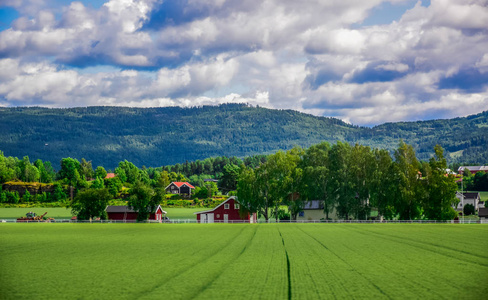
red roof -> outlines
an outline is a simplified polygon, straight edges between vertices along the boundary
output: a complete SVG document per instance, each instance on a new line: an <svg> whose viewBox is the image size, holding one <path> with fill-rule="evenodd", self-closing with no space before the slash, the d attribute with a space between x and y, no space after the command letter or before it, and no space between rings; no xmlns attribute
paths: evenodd
<svg viewBox="0 0 488 300"><path fill-rule="evenodd" d="M187 182L171 182L174 184L179 188L184 185L188 185L187 186L194 189L195 187L190 184Z"/></svg>
<svg viewBox="0 0 488 300"><path fill-rule="evenodd" d="M114 173L107 173L106 177L104 178L106 179L113 178L117 175Z"/></svg>

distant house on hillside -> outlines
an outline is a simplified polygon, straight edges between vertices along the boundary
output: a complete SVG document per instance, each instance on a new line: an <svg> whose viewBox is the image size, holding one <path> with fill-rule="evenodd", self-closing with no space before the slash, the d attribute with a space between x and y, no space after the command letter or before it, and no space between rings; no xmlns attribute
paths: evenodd
<svg viewBox="0 0 488 300"><path fill-rule="evenodd" d="M138 214L137 212L133 210L128 208L128 206L106 206L106 210L109 220L117 220L134 222L137 218ZM150 213L149 220L153 220L161 222L166 215L168 213L162 209L159 204L154 211Z"/></svg>
<svg viewBox="0 0 488 300"><path fill-rule="evenodd" d="M116 174L114 173L107 173L106 177L104 178L107 179L108 179L116 177Z"/></svg>
<svg viewBox="0 0 488 300"><path fill-rule="evenodd" d="M217 222L221 223L238 222L244 222L255 223L257 219L257 213L245 213L239 212L241 208L240 204L235 196L232 196L214 208L206 211L197 212L193 213L196 214L198 223L213 223Z"/></svg>
<svg viewBox="0 0 488 300"><path fill-rule="evenodd" d="M463 210L463 205L465 206L468 204L474 205L475 211L479 211L480 205L484 208L484 204L485 203L480 201L480 194L477 192L466 192L460 193L462 192L457 192L456 195L459 201L458 205L456 207L452 207L454 208L458 211L462 212ZM463 198L464 196L464 200L463 202Z"/></svg>
<svg viewBox="0 0 488 300"><path fill-rule="evenodd" d="M458 169L458 174L462 174L466 168L471 174L475 174L478 172L488 172L488 166L460 166Z"/></svg>
<svg viewBox="0 0 488 300"><path fill-rule="evenodd" d="M307 201L304 206L303 211L299 212L298 217L297 215L297 220L319 220L324 219L326 218L326 214L324 212L324 202L321 200L310 200L312 201ZM333 211L328 214L329 219L335 219L338 217L337 216L334 209Z"/></svg>
<svg viewBox="0 0 488 300"><path fill-rule="evenodd" d="M168 185L165 189L166 192L172 194L177 194L189 196L191 195L192 191L192 190L196 188L187 182L172 182L172 183Z"/></svg>

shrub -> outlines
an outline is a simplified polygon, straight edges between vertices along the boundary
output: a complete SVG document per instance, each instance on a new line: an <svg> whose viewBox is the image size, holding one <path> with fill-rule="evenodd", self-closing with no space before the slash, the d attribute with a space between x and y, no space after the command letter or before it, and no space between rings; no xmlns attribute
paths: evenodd
<svg viewBox="0 0 488 300"><path fill-rule="evenodd" d="M29 191L27 190L26 190L22 198L23 202L27 203L30 202L31 198L31 195Z"/></svg>
<svg viewBox="0 0 488 300"><path fill-rule="evenodd" d="M463 213L466 215L471 215L475 213L475 209L473 205L471 204L466 204L463 209Z"/></svg>
<svg viewBox="0 0 488 300"><path fill-rule="evenodd" d="M0 193L0 203L6 203L8 202L6 193L5 192L1 192L3 193Z"/></svg>

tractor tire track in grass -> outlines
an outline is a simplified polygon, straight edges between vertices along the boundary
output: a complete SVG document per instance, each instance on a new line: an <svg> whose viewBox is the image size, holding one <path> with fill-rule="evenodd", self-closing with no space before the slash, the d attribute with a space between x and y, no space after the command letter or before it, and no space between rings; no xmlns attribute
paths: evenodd
<svg viewBox="0 0 488 300"><path fill-rule="evenodd" d="M282 240L283 248L285 252L287 264L287 272L288 290L288 299L291 300L292 296L291 276L290 273L290 262L287 250L286 249L285 242L280 230L278 229L279 234Z"/></svg>
<svg viewBox="0 0 488 300"><path fill-rule="evenodd" d="M329 252L341 261L357 274L364 279L377 290L388 299L392 299L392 297L391 297L386 293L377 285L368 278L347 261L338 255L338 254L333 251L319 240L302 229L301 227L296 227L298 228L305 234L311 238Z"/></svg>
<svg viewBox="0 0 488 300"><path fill-rule="evenodd" d="M416 243L425 244L435 247L443 248L449 250L461 253L470 256L474 256L475 259L484 259L487 257L480 254L469 252L451 247L434 243L427 241L421 241L417 239L413 239L406 236L400 236L402 237L397 236L393 236L389 234L384 234L382 235L388 236L392 238L405 240L409 240ZM375 233L375 232L367 230L370 232ZM486 265L484 266L488 266L488 265Z"/></svg>
<svg viewBox="0 0 488 300"><path fill-rule="evenodd" d="M392 241L413 247L447 257L452 259L482 267L488 268L488 263L486 263L479 261L480 258L476 255L463 251L457 250L452 248L439 245L427 242L418 241L404 237L400 237L394 236L387 234L382 234L371 231L367 231L372 235L379 237L383 239ZM460 253L470 258L468 259L462 259L451 252ZM476 260L474 261L472 260L473 256ZM404 240L410 241L408 242Z"/></svg>
<svg viewBox="0 0 488 300"><path fill-rule="evenodd" d="M288 246L287 249L288 254L292 259L290 261L291 279L290 283L295 293L291 296L297 299L315 299L332 298L337 299L339 295L344 294L347 288L334 271L334 264L324 256L322 252L323 248L319 244L317 247L309 246L310 237L304 235L293 226L281 227L286 230L282 232L284 240L286 238ZM339 285L341 291L337 293L336 289ZM307 248L302 246L307 244Z"/></svg>
<svg viewBox="0 0 488 300"><path fill-rule="evenodd" d="M207 283L203 286L201 287L199 291L195 292L196 293L188 298L194 299L206 290L212 285L214 281L221 277L224 272L220 271L214 277L209 280L207 280ZM239 259L243 254L252 242L253 241L257 231L258 227L255 227L252 235L247 242L243 248L239 253L239 254L234 257L231 261L235 261Z"/></svg>
<svg viewBox="0 0 488 300"><path fill-rule="evenodd" d="M215 252L213 255L205 257L203 260L199 260L196 265L192 265L181 268L173 273L171 277L165 279L155 284L147 289L141 290L135 294L131 295L131 298L138 299L142 297L147 297L167 283L179 277L188 272L189 272L197 266L205 263L209 261L213 258L217 256L217 257L223 252L233 243L237 240L246 228L247 227L242 227L240 231L228 242L220 250ZM187 298L189 297L184 297Z"/></svg>
<svg viewBox="0 0 488 300"><path fill-rule="evenodd" d="M409 291L414 289L418 291L420 286L431 298L434 294L435 296L443 299L442 295L424 283L428 282L432 285L429 285L439 287L440 284L444 284L444 288L453 288L444 283L440 283L435 277L426 278L424 277L420 278L415 275L411 277L406 276L402 269L398 270L396 264L398 261L395 257L395 255L389 255L388 251L385 251L382 255L383 258L375 263L375 268L381 268L381 273L389 273L402 279L400 284ZM357 251L357 248L352 246L349 244L342 244L340 245L358 256L363 258L358 261L367 261L373 259L373 253L370 253L362 251ZM411 259L400 263L401 267L409 266L413 269L417 269L419 264L411 263ZM371 236L358 229L357 232L353 230L353 233L360 234L369 237ZM387 248L388 245L384 245L383 249ZM408 288L404 286L408 284ZM344 229L349 231L349 226L348 229Z"/></svg>

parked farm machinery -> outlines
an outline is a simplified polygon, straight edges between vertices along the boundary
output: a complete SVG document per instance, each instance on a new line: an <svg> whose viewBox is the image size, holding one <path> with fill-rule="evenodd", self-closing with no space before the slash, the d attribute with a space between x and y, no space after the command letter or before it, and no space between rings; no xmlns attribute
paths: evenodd
<svg viewBox="0 0 488 300"><path fill-rule="evenodd" d="M17 222L47 222L54 221L54 219L52 218L47 218L44 216L48 213L46 212L38 217L35 212L28 212L25 217L21 217L17 219Z"/></svg>

